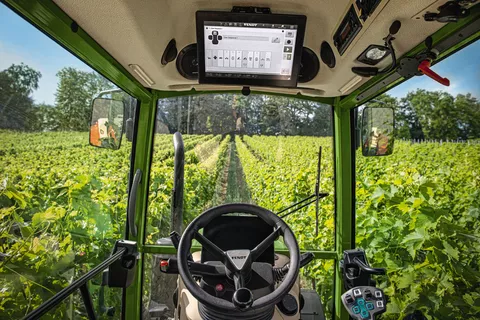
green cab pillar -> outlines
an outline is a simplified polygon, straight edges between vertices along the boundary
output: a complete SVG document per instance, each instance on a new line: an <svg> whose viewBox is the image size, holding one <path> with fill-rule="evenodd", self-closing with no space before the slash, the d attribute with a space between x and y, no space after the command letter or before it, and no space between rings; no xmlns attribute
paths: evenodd
<svg viewBox="0 0 480 320"><path fill-rule="evenodd" d="M340 269L340 261L343 255L343 251L352 248L354 244L353 238L354 202L353 198L354 194L353 183L354 179L353 152L353 142L351 128L351 112L350 108L340 107L340 98L336 98L334 105L334 119L335 151L335 177L336 183L335 187L336 195L336 226L335 243L337 255L335 270L335 293L334 297L335 311L335 319L349 320L349 316L342 304L341 295L344 291L343 287L342 276Z"/></svg>

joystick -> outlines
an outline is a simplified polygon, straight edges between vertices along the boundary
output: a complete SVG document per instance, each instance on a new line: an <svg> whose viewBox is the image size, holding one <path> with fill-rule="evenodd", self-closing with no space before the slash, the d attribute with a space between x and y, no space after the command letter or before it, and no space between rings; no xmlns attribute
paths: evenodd
<svg viewBox="0 0 480 320"><path fill-rule="evenodd" d="M373 275L386 275L386 270L382 268L372 268L369 264L364 250L360 249L344 250L344 257L341 263L341 268L343 277L344 287L346 291L342 296L342 303L353 319L364 320L374 320L376 316L386 312L387 299L382 290L375 287L377 282L370 277Z"/></svg>
<svg viewBox="0 0 480 320"><path fill-rule="evenodd" d="M364 320L369 319L374 320L376 316L386 312L386 299L382 290L378 288L370 286L358 286L360 287L355 287L349 290L342 295L342 302L348 312L353 319Z"/></svg>

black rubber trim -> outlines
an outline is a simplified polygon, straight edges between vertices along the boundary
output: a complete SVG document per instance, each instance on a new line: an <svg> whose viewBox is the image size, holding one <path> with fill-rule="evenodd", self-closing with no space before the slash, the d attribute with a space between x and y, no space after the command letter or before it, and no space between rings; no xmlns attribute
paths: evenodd
<svg viewBox="0 0 480 320"><path fill-rule="evenodd" d="M135 223L135 216L137 195L137 191L138 187L142 180L142 173L141 169L137 169L134 176L129 196L128 203L127 213L128 223L130 230L131 236L136 237L137 235L137 227Z"/></svg>

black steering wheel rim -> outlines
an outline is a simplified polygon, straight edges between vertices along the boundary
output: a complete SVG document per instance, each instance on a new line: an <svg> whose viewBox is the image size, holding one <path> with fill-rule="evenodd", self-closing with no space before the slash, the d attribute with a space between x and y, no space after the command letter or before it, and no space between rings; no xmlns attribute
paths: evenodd
<svg viewBox="0 0 480 320"><path fill-rule="evenodd" d="M288 272L281 284L271 293L255 300L248 310L253 310L276 304L289 292L295 283L299 273L300 253L296 239L293 233L287 224L279 217L269 210L252 204L235 203L222 205L208 209L191 222L184 231L179 244L177 256L179 273L186 287L190 292L199 302L212 308L220 309L226 311L238 311L238 309L233 303L213 296L204 291L196 282L193 278L188 267L188 261L187 257L190 252L192 241L195 237L196 233L214 219L222 215L230 213L244 213L253 215L260 218L279 232L283 236L285 244L289 251L290 257L290 267Z"/></svg>

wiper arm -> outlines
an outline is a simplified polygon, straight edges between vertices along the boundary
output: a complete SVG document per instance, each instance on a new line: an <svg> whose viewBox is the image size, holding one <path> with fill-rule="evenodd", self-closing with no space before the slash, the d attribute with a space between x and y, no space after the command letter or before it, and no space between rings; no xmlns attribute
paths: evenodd
<svg viewBox="0 0 480 320"><path fill-rule="evenodd" d="M326 197L330 194L326 193L319 193L318 196L314 194L296 203L295 203L288 207L278 212L277 215L279 215L287 211L289 211L288 212L280 216L280 218L284 218L289 215L296 212L305 207L317 201L317 199L321 199ZM304 204L300 206L299 207L300 204Z"/></svg>

